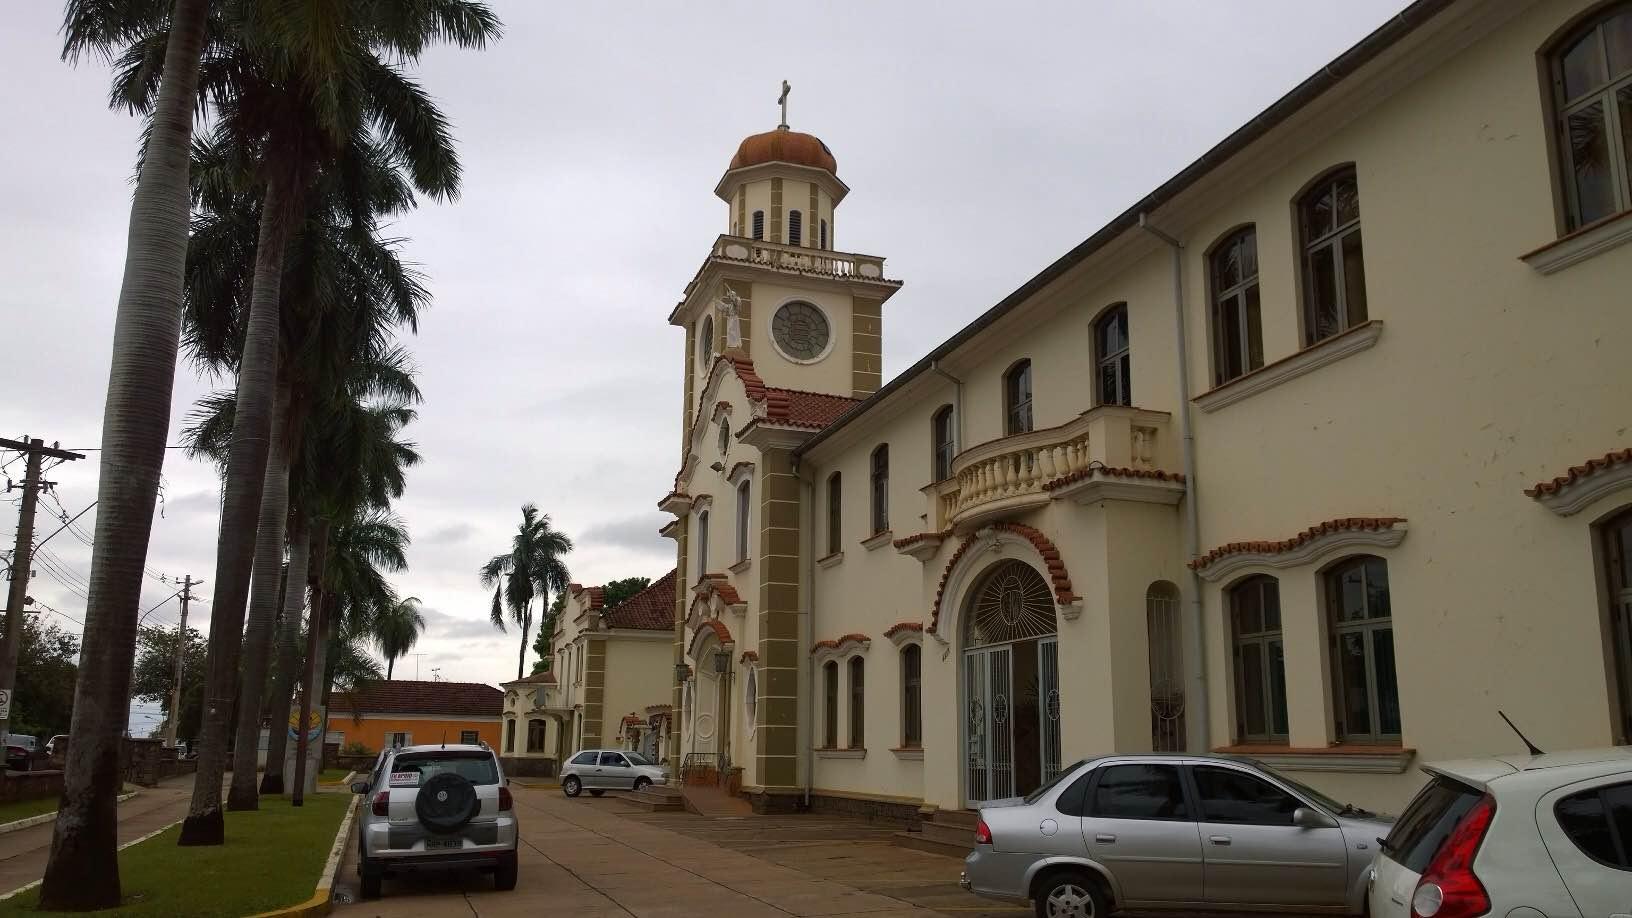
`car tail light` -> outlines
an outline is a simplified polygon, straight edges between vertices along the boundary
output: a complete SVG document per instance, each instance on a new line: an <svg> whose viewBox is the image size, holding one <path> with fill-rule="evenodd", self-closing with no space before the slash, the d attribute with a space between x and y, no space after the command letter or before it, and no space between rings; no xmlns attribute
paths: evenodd
<svg viewBox="0 0 1632 918"><path fill-rule="evenodd" d="M383 817L389 815L389 810L390 794L389 790L381 790L373 797L371 810L374 815Z"/></svg>
<svg viewBox="0 0 1632 918"><path fill-rule="evenodd" d="M498 807L499 811L510 811L513 807L513 798L511 793L507 787L502 786L499 788L498 801Z"/></svg>
<svg viewBox="0 0 1632 918"><path fill-rule="evenodd" d="M1486 914L1491 908L1490 900L1483 885L1473 871L1473 863L1494 816L1496 805L1492 797L1486 794L1467 814L1441 845L1419 881L1412 899L1412 918L1470 918Z"/></svg>
<svg viewBox="0 0 1632 918"><path fill-rule="evenodd" d="M993 843L992 834L987 824L982 819L977 822L975 834L975 843L989 845Z"/></svg>

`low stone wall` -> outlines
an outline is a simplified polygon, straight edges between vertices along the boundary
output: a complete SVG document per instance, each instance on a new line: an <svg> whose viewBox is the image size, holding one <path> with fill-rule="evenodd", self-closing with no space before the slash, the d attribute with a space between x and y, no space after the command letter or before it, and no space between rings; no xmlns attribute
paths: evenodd
<svg viewBox="0 0 1632 918"><path fill-rule="evenodd" d="M914 802L861 799L814 793L811 798L809 812L864 818L873 821L891 822L915 829L921 825L920 803Z"/></svg>
<svg viewBox="0 0 1632 918"><path fill-rule="evenodd" d="M60 797L63 789L63 773L58 770L39 770L27 772L13 772L0 769L0 801L5 803L54 797Z"/></svg>
<svg viewBox="0 0 1632 918"><path fill-rule="evenodd" d="M556 777L559 772L556 759L548 757L520 756L500 756L501 765L507 777Z"/></svg>

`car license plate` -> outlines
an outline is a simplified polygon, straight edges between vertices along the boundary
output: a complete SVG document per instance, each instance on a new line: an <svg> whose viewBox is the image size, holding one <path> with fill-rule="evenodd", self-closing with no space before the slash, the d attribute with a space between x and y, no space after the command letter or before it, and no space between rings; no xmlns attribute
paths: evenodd
<svg viewBox="0 0 1632 918"><path fill-rule="evenodd" d="M456 849L462 847L462 839L458 838L431 838L426 840L425 846L426 850L447 849Z"/></svg>

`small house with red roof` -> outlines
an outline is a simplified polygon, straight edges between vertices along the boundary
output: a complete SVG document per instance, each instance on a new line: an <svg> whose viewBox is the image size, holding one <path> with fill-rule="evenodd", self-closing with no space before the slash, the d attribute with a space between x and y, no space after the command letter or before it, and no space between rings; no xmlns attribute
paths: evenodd
<svg viewBox="0 0 1632 918"><path fill-rule="evenodd" d="M343 725L347 742L359 742L373 753L385 747L432 743L484 743L496 747L499 742L504 693L492 686L478 683L402 680L387 680L367 683L351 692L335 692L329 706L331 724Z"/></svg>

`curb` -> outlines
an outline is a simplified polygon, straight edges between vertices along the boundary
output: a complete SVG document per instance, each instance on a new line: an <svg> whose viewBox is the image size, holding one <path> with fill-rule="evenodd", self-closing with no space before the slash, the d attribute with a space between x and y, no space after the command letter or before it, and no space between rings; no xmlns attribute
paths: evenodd
<svg viewBox="0 0 1632 918"><path fill-rule="evenodd" d="M318 781L317 784L324 787L347 787L359 773L355 771L349 771L339 782L326 782Z"/></svg>
<svg viewBox="0 0 1632 918"><path fill-rule="evenodd" d="M325 869L318 882L313 895L306 901L286 908L253 915L248 918L305 918L309 916L327 915L332 909L332 890L334 879L343 856L353 823L359 808L355 802L348 810L341 824L325 865Z"/></svg>
<svg viewBox="0 0 1632 918"><path fill-rule="evenodd" d="M57 817L57 812L46 813L9 822L0 825L0 835L22 830L40 825L53 823ZM122 803L138 795L139 791L132 791L116 797L116 803Z"/></svg>

